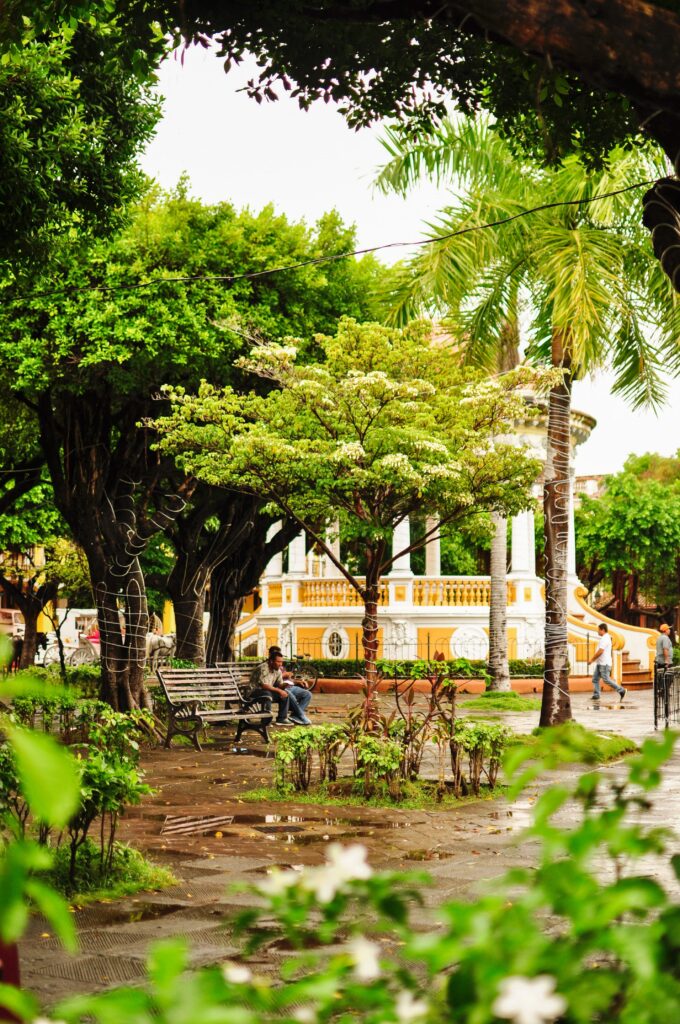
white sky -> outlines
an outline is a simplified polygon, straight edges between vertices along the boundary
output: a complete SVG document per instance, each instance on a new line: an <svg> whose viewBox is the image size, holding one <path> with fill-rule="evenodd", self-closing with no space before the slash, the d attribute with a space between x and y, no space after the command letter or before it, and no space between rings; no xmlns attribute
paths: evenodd
<svg viewBox="0 0 680 1024"><path fill-rule="evenodd" d="M225 75L221 61L208 51L196 48L185 54L184 64L173 58L162 66L158 83L165 101L163 121L141 164L165 189L174 186L183 171L189 174L193 194L207 202L227 201L257 209L270 202L291 218L312 221L334 206L346 222L356 224L359 247L421 238L421 226L446 202L445 193L427 185L411 192L406 200L375 194L370 187L374 172L384 159L378 130L351 131L331 104L316 103L309 112L301 112L294 101L284 96L276 103L259 105L239 90L256 70L254 63ZM670 381L669 401L657 416L650 412L633 412L622 400L611 395L606 373L590 381L578 382L574 389L574 407L595 417L599 424L577 454L576 467L578 474L617 472L628 454L652 451L673 455L680 447L680 426L675 408L680 402L680 381ZM407 250L395 249L377 255L387 263L402 257Z"/></svg>

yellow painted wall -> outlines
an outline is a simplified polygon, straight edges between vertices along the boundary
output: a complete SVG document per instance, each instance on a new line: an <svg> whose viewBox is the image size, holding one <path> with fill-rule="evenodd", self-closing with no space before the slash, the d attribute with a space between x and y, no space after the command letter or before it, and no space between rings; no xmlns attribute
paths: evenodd
<svg viewBox="0 0 680 1024"><path fill-rule="evenodd" d="M443 653L446 657L450 657L450 651L449 644L452 632L452 628L432 627L418 627L417 634L417 645L418 657L424 659L428 659L428 634L429 636L429 657L433 658L435 653Z"/></svg>
<svg viewBox="0 0 680 1024"><path fill-rule="evenodd" d="M314 658L322 658L326 656L322 646L322 641L326 627L297 627L296 632L295 654L308 654ZM348 655L350 659L363 657L363 649L361 640L362 632L361 627L344 626L349 642L349 650ZM378 631L378 658L383 656L383 631L381 627Z"/></svg>
<svg viewBox="0 0 680 1024"><path fill-rule="evenodd" d="M316 658L323 657L322 646L322 638L325 630L321 627L302 627L298 626L295 631L295 638L294 653L299 654L303 654L308 653L311 657Z"/></svg>
<svg viewBox="0 0 680 1024"><path fill-rule="evenodd" d="M163 630L164 634L172 633L176 633L176 624L173 604L170 600L166 600L163 607L163 616L162 614Z"/></svg>
<svg viewBox="0 0 680 1024"><path fill-rule="evenodd" d="M40 612L37 621L37 632L51 633L54 630L54 626L51 620L45 612ZM46 609L52 614L54 614L53 606L49 604Z"/></svg>
<svg viewBox="0 0 680 1024"><path fill-rule="evenodd" d="M270 647L278 644L278 630L275 626L271 628L265 628L265 646L267 650ZM283 652L287 654L289 652Z"/></svg>

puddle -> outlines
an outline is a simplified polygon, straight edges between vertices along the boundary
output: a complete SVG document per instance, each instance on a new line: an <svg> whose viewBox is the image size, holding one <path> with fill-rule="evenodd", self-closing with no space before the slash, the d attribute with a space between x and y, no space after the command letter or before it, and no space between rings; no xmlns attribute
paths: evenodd
<svg viewBox="0 0 680 1024"><path fill-rule="evenodd" d="M433 850L428 850L423 849L408 852L404 855L404 859L408 861L431 861L448 859L456 855L452 852Z"/></svg>
<svg viewBox="0 0 680 1024"><path fill-rule="evenodd" d="M307 818L303 816L272 814L194 815L165 815L156 813L138 816L153 820L162 820L160 835L167 839L183 838L189 836L214 836L218 838L243 838L242 833L234 830L244 826L262 835L269 840L283 840L287 842L308 843L326 841L336 836L322 835L310 830L326 827L342 828L342 835L336 838L368 838L376 831L395 830L407 827L407 821L387 822L381 821L373 822L360 818L339 817Z"/></svg>
<svg viewBox="0 0 680 1024"><path fill-rule="evenodd" d="M93 904L77 912L77 920L80 927L91 927L100 925L123 924L136 923L159 919L185 909L182 904L170 903L156 903L139 901L127 909L101 904Z"/></svg>

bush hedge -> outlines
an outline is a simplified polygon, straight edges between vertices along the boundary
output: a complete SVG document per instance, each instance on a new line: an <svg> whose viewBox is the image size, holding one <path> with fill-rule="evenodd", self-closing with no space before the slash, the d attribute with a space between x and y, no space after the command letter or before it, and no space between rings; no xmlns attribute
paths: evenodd
<svg viewBox="0 0 680 1024"><path fill-rule="evenodd" d="M364 674L364 659L312 659L303 661L303 665L313 667L323 678L355 678ZM470 660L462 658L436 664L445 668L452 678L482 678L489 675L488 663L483 660ZM391 660L385 659L379 661L380 669L386 677L411 678L415 675L421 677L424 673L423 669L428 663L421 660ZM541 678L545 669L543 661L513 659L509 663L511 677L520 678Z"/></svg>

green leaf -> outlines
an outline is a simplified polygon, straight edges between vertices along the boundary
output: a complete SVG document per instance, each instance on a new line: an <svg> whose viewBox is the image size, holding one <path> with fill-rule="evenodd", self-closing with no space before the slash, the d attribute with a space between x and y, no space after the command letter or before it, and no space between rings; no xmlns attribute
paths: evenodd
<svg viewBox="0 0 680 1024"><path fill-rule="evenodd" d="M45 823L62 828L78 808L80 797L80 782L73 758L50 737L46 735L14 728L9 731L9 739L14 751L22 790L35 816Z"/></svg>
<svg viewBox="0 0 680 1024"><path fill-rule="evenodd" d="M39 1011L37 1000L29 993L6 984L0 983L0 1007L3 1007L16 1017L23 1020L31 1020L36 1019Z"/></svg>

